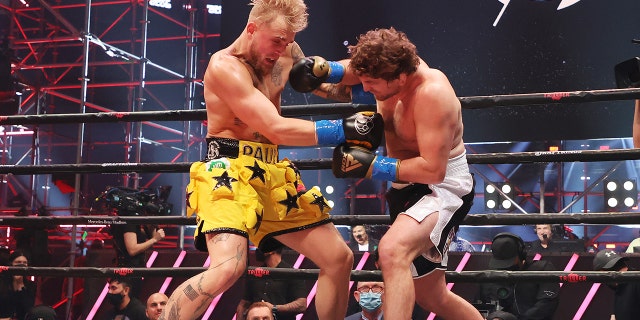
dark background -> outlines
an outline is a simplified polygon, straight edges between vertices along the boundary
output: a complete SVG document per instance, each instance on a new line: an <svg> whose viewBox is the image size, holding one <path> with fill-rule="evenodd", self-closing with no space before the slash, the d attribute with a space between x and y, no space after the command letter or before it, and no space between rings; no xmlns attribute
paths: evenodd
<svg viewBox="0 0 640 320"><path fill-rule="evenodd" d="M640 54L640 46L631 43L632 39L640 38L640 0L605 1L583 0L559 11L560 0L548 1L512 0L494 28L493 24L504 4L498 1L457 0L447 1L430 0L422 1L329 0L325 1L307 1L310 16L308 28L299 33L296 39L307 55L320 55L333 60L346 58L347 51L344 42L354 44L358 35L374 28L393 27L406 33L417 46L421 57L432 67L442 70L449 78L459 96L469 96L606 89L615 88L614 65ZM603 102L501 107L464 111L465 129L465 142L554 140L631 137L632 101L607 101ZM235 39L244 26L249 8L245 1L227 0L223 2L221 42L224 47ZM315 97L285 91L283 104L302 104L323 102Z"/></svg>

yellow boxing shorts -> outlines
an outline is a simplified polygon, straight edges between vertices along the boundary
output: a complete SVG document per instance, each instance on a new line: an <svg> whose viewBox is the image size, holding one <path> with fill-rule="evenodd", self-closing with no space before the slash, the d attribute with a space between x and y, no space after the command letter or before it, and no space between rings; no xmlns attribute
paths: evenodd
<svg viewBox="0 0 640 320"><path fill-rule="evenodd" d="M197 227L194 237L194 242L197 249L207 251L205 233L232 233L244 236L264 250L272 250L280 245L273 237L280 234L297 231L330 222L328 213L331 209L317 186L305 191L298 171L288 159L278 160L278 150L276 145L222 138L207 138L207 155L205 160L191 164L190 170L190 182L187 188L187 217L196 214Z"/></svg>

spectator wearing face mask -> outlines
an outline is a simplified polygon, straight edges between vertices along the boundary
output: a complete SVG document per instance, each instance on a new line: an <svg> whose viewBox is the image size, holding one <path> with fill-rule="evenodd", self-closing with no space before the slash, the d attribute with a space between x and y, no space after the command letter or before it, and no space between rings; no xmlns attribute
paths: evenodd
<svg viewBox="0 0 640 320"><path fill-rule="evenodd" d="M345 320L379 320L383 319L382 305L384 292L384 282L361 282L363 281L357 283L357 289L354 293L354 297L362 309L362 311L351 315L345 318Z"/></svg>
<svg viewBox="0 0 640 320"><path fill-rule="evenodd" d="M145 305L136 298L130 296L131 288L130 280L124 277L110 278L108 292L106 296L107 301L112 304L113 309L108 311L104 320L118 320L122 319L135 320L148 320L145 309Z"/></svg>

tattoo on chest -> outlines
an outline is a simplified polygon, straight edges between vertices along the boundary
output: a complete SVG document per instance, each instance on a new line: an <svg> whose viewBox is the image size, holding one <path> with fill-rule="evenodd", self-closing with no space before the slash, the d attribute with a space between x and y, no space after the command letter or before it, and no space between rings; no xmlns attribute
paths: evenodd
<svg viewBox="0 0 640 320"><path fill-rule="evenodd" d="M253 136L254 138L259 140L260 138L261 140L262 136L259 132L253 132Z"/></svg>
<svg viewBox="0 0 640 320"><path fill-rule="evenodd" d="M277 61L274 66L273 71L272 69L271 79L274 84L278 87L282 85L282 74L283 68L280 62Z"/></svg>
<svg viewBox="0 0 640 320"><path fill-rule="evenodd" d="M239 126L243 126L244 124L240 119L236 117L235 119L234 117L234 125Z"/></svg>

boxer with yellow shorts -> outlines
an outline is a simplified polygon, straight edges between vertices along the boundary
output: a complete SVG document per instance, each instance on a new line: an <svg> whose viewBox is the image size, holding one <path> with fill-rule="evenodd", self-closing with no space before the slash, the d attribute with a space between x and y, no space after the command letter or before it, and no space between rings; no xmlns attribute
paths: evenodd
<svg viewBox="0 0 640 320"><path fill-rule="evenodd" d="M281 245L273 237L277 235L301 230L330 222L328 213L331 209L317 186L305 191L298 171L288 159L278 160L278 149L276 145L224 138L207 138L207 155L205 160L193 163L190 168L190 182L187 188L187 216L197 215L197 228L194 236L196 249L207 251L206 243L204 234L220 232L239 234L246 237L263 250L270 251Z"/></svg>

